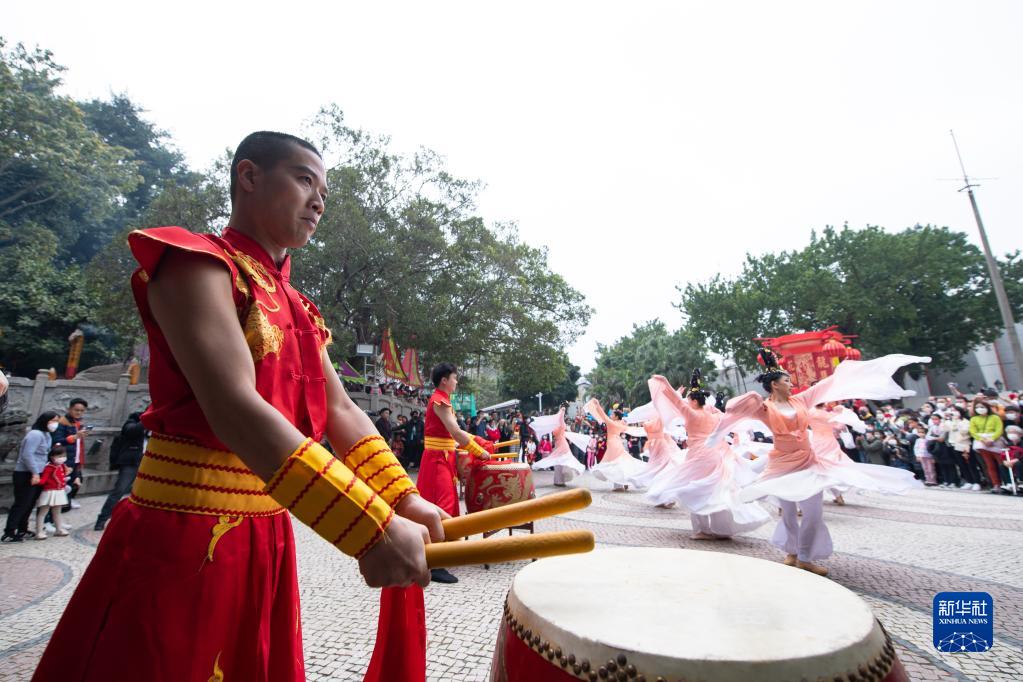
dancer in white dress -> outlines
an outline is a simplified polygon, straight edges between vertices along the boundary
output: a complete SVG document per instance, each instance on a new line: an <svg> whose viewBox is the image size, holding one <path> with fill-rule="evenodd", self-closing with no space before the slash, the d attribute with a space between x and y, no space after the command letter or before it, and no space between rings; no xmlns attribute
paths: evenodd
<svg viewBox="0 0 1023 682"><path fill-rule="evenodd" d="M607 437L605 454L600 462L592 467L591 471L598 479L614 483L614 490L626 490L632 477L642 472L645 465L639 460L632 457L626 449L621 436L629 429L628 425L620 419L612 419L605 413L596 399L591 399L584 407L586 412L605 425Z"/></svg>
<svg viewBox="0 0 1023 682"><path fill-rule="evenodd" d="M812 446L808 430L810 409L820 403L854 398L885 399L906 397L915 394L902 388L892 380L892 374L901 367L912 363L929 362L931 358L902 355L891 355L865 362L847 360L839 364L831 376L797 395L793 395L790 376L779 367L773 353L765 349L760 353L767 370L757 378L770 395L767 399L754 392L732 399L727 406L727 414L711 439L720 439L734 423L746 419L758 419L767 424L774 436L774 446L769 455L767 465L758 480L742 489L741 499L751 501L771 496L781 501L782 518L771 542L787 553L784 562L821 575L827 575L827 569L812 563L831 555L833 549L832 540L822 517L822 491L828 488L881 486L896 493L904 482L906 491L914 486L907 476L899 476L899 470L867 473L858 466L852 467L819 455ZM797 502L802 513L801 523L797 515Z"/></svg>
<svg viewBox="0 0 1023 682"><path fill-rule="evenodd" d="M663 376L654 376L649 381L650 392L661 419L669 422L676 416L682 416L688 436L686 457L684 462L667 470L655 479L646 497L658 505L674 502L689 509L695 538L699 540L725 538L758 528L771 518L759 504L742 502L739 498L739 488L756 477L752 462L739 456L724 442L712 444L707 441L723 418L723 412L705 403L710 393L702 389L699 371L695 369L686 398L682 398Z"/></svg>
<svg viewBox="0 0 1023 682"><path fill-rule="evenodd" d="M585 466L577 460L571 450L570 442L585 451L591 436L567 431L565 420L566 404L562 404L557 414L533 418L529 425L538 438L542 439L544 435L551 435L553 443L553 450L531 466L535 470L554 468L554 485L562 487L577 474L582 474L585 470Z"/></svg>

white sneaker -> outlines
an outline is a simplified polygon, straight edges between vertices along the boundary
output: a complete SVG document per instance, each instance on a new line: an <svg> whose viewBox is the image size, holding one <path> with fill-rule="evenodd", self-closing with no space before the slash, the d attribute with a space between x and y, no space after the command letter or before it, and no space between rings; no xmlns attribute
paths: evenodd
<svg viewBox="0 0 1023 682"><path fill-rule="evenodd" d="M81 505L76 500L72 500L71 499L70 504L71 509L77 509L81 508Z"/></svg>
<svg viewBox="0 0 1023 682"><path fill-rule="evenodd" d="M56 530L55 526L51 523L48 522L44 524L44 531L50 533L52 533L56 531Z"/></svg>
<svg viewBox="0 0 1023 682"><path fill-rule="evenodd" d="M971 485L971 490L974 491L980 491L981 489L980 485L976 483L975 483Z"/></svg>
<svg viewBox="0 0 1023 682"><path fill-rule="evenodd" d="M37 533L35 536L35 540L44 540L48 538L47 534L44 530L43 532Z"/></svg>
<svg viewBox="0 0 1023 682"><path fill-rule="evenodd" d="M959 487L964 490L969 489L971 488L971 484L967 482L963 482Z"/></svg>

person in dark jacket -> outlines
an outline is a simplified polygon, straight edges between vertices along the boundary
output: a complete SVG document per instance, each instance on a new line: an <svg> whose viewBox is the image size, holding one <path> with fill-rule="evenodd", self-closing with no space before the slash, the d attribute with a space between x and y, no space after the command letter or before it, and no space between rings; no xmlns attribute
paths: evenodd
<svg viewBox="0 0 1023 682"><path fill-rule="evenodd" d="M120 435L120 441L117 445L117 452L111 452L111 458L116 457L115 465L118 471L118 476L113 489L108 496L95 523L94 530L102 531L110 518L115 505L125 496L129 493L134 482L144 453L148 434L140 420L142 412L135 412L130 415L122 427Z"/></svg>
<svg viewBox="0 0 1023 682"><path fill-rule="evenodd" d="M67 466L71 467L71 472L66 481L72 488L68 495L69 503L62 508L63 512L79 508L80 504L73 500L80 489L85 461L85 440L86 432L93 427L86 427L82 420L88 407L87 401L81 398L74 398L69 403L68 411L61 419L56 430L52 433L52 444L65 446L67 453Z"/></svg>
<svg viewBox="0 0 1023 682"><path fill-rule="evenodd" d="M390 408L385 407L380 409L378 413L378 418L375 422L375 427L385 442L390 443L393 435L393 426L390 420L391 412Z"/></svg>

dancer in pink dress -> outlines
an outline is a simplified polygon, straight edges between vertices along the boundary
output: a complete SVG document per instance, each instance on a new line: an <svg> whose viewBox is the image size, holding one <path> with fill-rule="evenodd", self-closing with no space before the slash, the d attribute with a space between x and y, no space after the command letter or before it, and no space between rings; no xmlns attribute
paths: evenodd
<svg viewBox="0 0 1023 682"><path fill-rule="evenodd" d="M741 499L751 501L771 496L781 501L782 517L771 542L787 553L784 562L823 576L828 570L812 562L831 556L833 548L831 537L823 521L822 492L825 488L845 486L856 487L878 485L872 477L818 454L812 445L808 431L810 409L820 403L854 398L877 399L899 398L914 395L892 381L892 374L901 367L912 363L929 362L931 358L902 355L891 355L865 362L847 360L839 364L833 374L798 395L793 395L789 374L779 367L773 353L765 349L760 352L767 370L757 378L769 395L766 399L753 391L733 399L727 404L727 414L711 439L720 439L733 424L744 419L758 419L767 424L774 436L774 446L769 455L767 465L757 480L742 490ZM802 513L801 522L797 514L797 504Z"/></svg>
<svg viewBox="0 0 1023 682"><path fill-rule="evenodd" d="M563 403L557 414L533 418L529 426L541 440L544 435L551 435L553 442L553 450L531 466L535 470L554 468L554 485L562 487L577 474L582 474L585 470L584 465L576 459L571 450L570 441L585 451L591 437L585 435L568 432L565 423L565 413L567 405Z"/></svg>
<svg viewBox="0 0 1023 682"><path fill-rule="evenodd" d="M673 466L681 464L684 459L684 453L665 429L663 420L657 415L642 424L647 438L645 449L649 456L642 471L630 479L631 483L639 487L648 487L652 485L656 477Z"/></svg>
<svg viewBox="0 0 1023 682"><path fill-rule="evenodd" d="M867 428L854 412L832 402L815 407L808 412L808 424L811 430L811 444L820 459L833 465L827 474L835 484L828 488L835 494L837 503L844 504L839 491L852 489L890 494L902 494L921 485L910 472L893 467L855 462L842 451L834 435L835 426L845 425L861 433Z"/></svg>
<svg viewBox="0 0 1023 682"><path fill-rule="evenodd" d="M750 461L738 456L724 441L713 445L707 440L722 420L723 412L706 404L709 393L702 388L699 370L694 370L686 398L681 397L663 376L653 376L648 383L653 401L662 420L670 421L677 416L682 416L688 436L688 448L684 462L667 470L655 479L646 497L656 504L662 505L674 502L689 509L694 532L693 539L702 540L725 538L757 528L770 520L769 514L757 504L739 501L739 488L756 477Z"/></svg>
<svg viewBox="0 0 1023 682"><path fill-rule="evenodd" d="M599 479L613 483L615 490L626 490L632 477L642 472L644 465L641 461L634 458L627 451L621 436L629 429L628 425L619 418L609 418L595 398L587 402L584 408L586 412L605 425L607 437L605 454L600 462L591 468L592 473Z"/></svg>

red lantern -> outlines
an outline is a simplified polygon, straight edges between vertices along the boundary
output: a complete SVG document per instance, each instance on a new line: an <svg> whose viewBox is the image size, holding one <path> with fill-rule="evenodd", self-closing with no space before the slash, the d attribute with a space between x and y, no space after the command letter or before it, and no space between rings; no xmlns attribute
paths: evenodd
<svg viewBox="0 0 1023 682"><path fill-rule="evenodd" d="M853 360L860 360L862 357L862 353L857 349L852 347L848 347L847 352L846 359Z"/></svg>
<svg viewBox="0 0 1023 682"><path fill-rule="evenodd" d="M840 360L848 357L848 348L841 342L835 339L830 339L823 344L821 352L828 357L838 358Z"/></svg>

